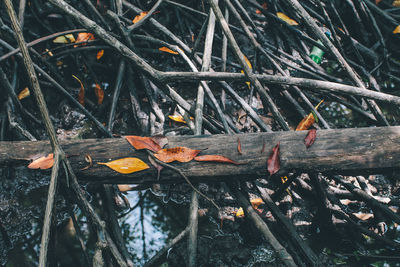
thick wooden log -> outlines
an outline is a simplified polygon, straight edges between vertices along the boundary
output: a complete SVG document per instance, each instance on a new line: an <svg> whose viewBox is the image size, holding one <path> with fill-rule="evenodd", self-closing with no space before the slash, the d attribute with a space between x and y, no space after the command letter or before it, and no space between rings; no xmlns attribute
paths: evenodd
<svg viewBox="0 0 400 267"><path fill-rule="evenodd" d="M252 179L260 177L267 177L267 160L274 146L280 141L281 172L292 170L330 172L338 173L368 171L378 173L400 167L400 126L393 127L365 128L322 130L317 131L317 137L315 143L308 149L304 146L304 141L307 131L298 131L233 135L193 136L184 136L168 137L168 147L185 146L194 149L207 149L200 154L217 154L225 156L243 164L238 166L230 164L207 162L171 163L189 177L193 182L198 181L204 182L238 178L245 179ZM162 170L160 181L156 179L156 170L149 162L147 154L143 151L136 151L123 137L113 139L92 139L61 142L80 180L105 183L129 183L138 184L159 182L163 183L185 181L175 172L168 169ZM31 160L52 152L48 141L37 142L0 142L0 166L27 166ZM148 163L151 168L147 170L131 174L121 174L114 171L105 166L96 164L98 162L106 162L125 157L138 157ZM80 170L89 164L84 161L85 155L90 155L94 163L93 167L85 170ZM242 156L237 152L237 141L239 137L242 148ZM45 170L29 170L33 172L50 172ZM261 151L265 143L265 152Z"/></svg>

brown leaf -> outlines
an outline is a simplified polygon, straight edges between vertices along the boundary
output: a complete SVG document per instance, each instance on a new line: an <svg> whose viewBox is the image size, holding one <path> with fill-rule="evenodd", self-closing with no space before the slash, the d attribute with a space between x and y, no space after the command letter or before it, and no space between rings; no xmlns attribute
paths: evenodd
<svg viewBox="0 0 400 267"><path fill-rule="evenodd" d="M151 137L131 136L125 136L126 139L136 150L147 149L153 152L156 152L162 149L162 147L166 144L160 145L160 143L164 143L163 139L168 139L165 137L159 137L161 136Z"/></svg>
<svg viewBox="0 0 400 267"><path fill-rule="evenodd" d="M129 174L135 172L141 171L149 168L149 167L146 163L141 160L137 158L130 157L124 158L105 163L100 162L96 164L103 165L104 165L120 173L125 174Z"/></svg>
<svg viewBox="0 0 400 267"><path fill-rule="evenodd" d="M317 130L315 129L310 129L308 132L307 136L305 137L304 141L306 148L308 148L313 145L314 142L316 138L317 132Z"/></svg>
<svg viewBox="0 0 400 267"><path fill-rule="evenodd" d="M241 163L236 162L224 156L218 155L203 155L201 156L196 156L194 159L194 160L199 161L208 161L212 162L227 163L231 163L237 165L241 165Z"/></svg>
<svg viewBox="0 0 400 267"><path fill-rule="evenodd" d="M375 0L375 4L377 5L383 0Z"/></svg>
<svg viewBox="0 0 400 267"><path fill-rule="evenodd" d="M142 12L138 15L132 20L133 24L137 23L138 22L145 17L148 13L147 11L144 11Z"/></svg>
<svg viewBox="0 0 400 267"><path fill-rule="evenodd" d="M77 38L75 42L76 43L80 43L82 44L78 44L74 45L74 49L75 48L79 46L83 46L87 44L86 42L90 41L91 40L95 40L95 38L93 34L91 33L81 32L83 33L79 33Z"/></svg>
<svg viewBox="0 0 400 267"><path fill-rule="evenodd" d="M102 104L104 97L104 92L100 85L97 82L95 85L94 91L96 96L98 100L98 103L99 105Z"/></svg>
<svg viewBox="0 0 400 267"><path fill-rule="evenodd" d="M76 79L79 82L80 86L80 90L78 94L78 101L83 107L84 105L84 101L85 91L84 86L80 79L78 78L74 75L71 76Z"/></svg>
<svg viewBox="0 0 400 267"><path fill-rule="evenodd" d="M278 142L278 144L274 147L270 156L268 159L267 164L268 162L268 170L271 176L277 172L279 171L280 167L280 146L280 142Z"/></svg>
<svg viewBox="0 0 400 267"><path fill-rule="evenodd" d="M237 142L238 144L237 149L240 155L242 155L241 143L239 138L238 137Z"/></svg>
<svg viewBox="0 0 400 267"><path fill-rule="evenodd" d="M160 47L159 50L165 52L172 54L176 54L175 55L179 54L179 53L170 49L166 47Z"/></svg>
<svg viewBox="0 0 400 267"><path fill-rule="evenodd" d="M161 161L168 163L175 161L184 162L188 162L190 161L199 154L202 150L195 150L185 147L177 147L173 148L168 148L160 150L156 153L155 152L154 156Z"/></svg>
<svg viewBox="0 0 400 267"><path fill-rule="evenodd" d="M54 163L53 153L49 153L46 157L41 157L35 160L28 165L28 168L33 169L47 169L52 168L52 167Z"/></svg>

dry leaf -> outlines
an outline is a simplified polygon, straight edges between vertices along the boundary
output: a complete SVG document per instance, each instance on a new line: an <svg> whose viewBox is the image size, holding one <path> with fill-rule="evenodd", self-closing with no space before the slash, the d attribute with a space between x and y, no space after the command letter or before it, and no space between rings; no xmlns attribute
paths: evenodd
<svg viewBox="0 0 400 267"><path fill-rule="evenodd" d="M250 202L252 206L254 209L258 209L259 206L264 203L262 199L261 198L258 198L250 200Z"/></svg>
<svg viewBox="0 0 400 267"><path fill-rule="evenodd" d="M30 92L28 88L29 87L24 88L18 95L18 99L21 100L29 96L30 96Z"/></svg>
<svg viewBox="0 0 400 267"><path fill-rule="evenodd" d="M150 137L130 136L125 136L126 139L136 150L147 149L153 152L157 152L157 151L161 150L164 145L160 145L160 143L164 143L163 139L168 139L165 137Z"/></svg>
<svg viewBox="0 0 400 267"><path fill-rule="evenodd" d="M400 33L400 25L399 25L393 30L393 34L396 34Z"/></svg>
<svg viewBox="0 0 400 267"><path fill-rule="evenodd" d="M78 78L74 75L71 76L76 79L80 84L80 90L78 94L78 101L83 107L84 105L84 101L85 93L84 86L80 79Z"/></svg>
<svg viewBox="0 0 400 267"><path fill-rule="evenodd" d="M103 48L102 50L98 51L98 53L96 55L96 59L99 60L102 56L103 58L104 52Z"/></svg>
<svg viewBox="0 0 400 267"><path fill-rule="evenodd" d="M79 44L74 45L74 49L75 48L79 46L83 46L87 44L86 42L90 41L91 40L95 40L95 38L93 34L91 33L81 32L83 33L79 33L77 39L76 38L76 43L81 43Z"/></svg>
<svg viewBox="0 0 400 267"><path fill-rule="evenodd" d="M317 131L316 129L312 129L310 130L309 130L307 135L304 140L304 141L306 148L308 148L312 145L313 145L314 142L316 138Z"/></svg>
<svg viewBox="0 0 400 267"><path fill-rule="evenodd" d="M400 0L394 0L392 4L392 6L396 7L400 7ZM380 2L379 0L378 3Z"/></svg>
<svg viewBox="0 0 400 267"><path fill-rule="evenodd" d="M74 38L73 34L66 34L68 35L59 36L53 40L53 43L57 43L66 44L73 43L75 42L75 38Z"/></svg>
<svg viewBox="0 0 400 267"><path fill-rule="evenodd" d="M53 153L51 153L46 156L47 157L42 157L35 160L28 165L28 168L33 169L47 169L52 168L52 167L54 163Z"/></svg>
<svg viewBox="0 0 400 267"><path fill-rule="evenodd" d="M288 24L294 26L298 25L298 23L294 20L289 17L285 14L281 12L277 12L276 14L278 17L279 18L284 21Z"/></svg>
<svg viewBox="0 0 400 267"><path fill-rule="evenodd" d="M365 221L371 218L374 218L374 215L370 213L353 213L354 217L355 216L359 219Z"/></svg>
<svg viewBox="0 0 400 267"><path fill-rule="evenodd" d="M194 159L194 160L199 161L208 161L212 162L227 163L231 163L237 165L241 165L241 163L236 162L224 156L218 155L203 155L201 156L196 156Z"/></svg>
<svg viewBox="0 0 400 267"><path fill-rule="evenodd" d="M100 163L102 162L96 163L100 165L105 165L110 168L120 173L125 174L129 174L135 172L141 171L149 168L149 167L146 163L141 160L137 158L129 157L125 158L124 158L105 163Z"/></svg>
<svg viewBox="0 0 400 267"><path fill-rule="evenodd" d="M95 94L98 100L98 104L101 105L104 99L104 92L100 85L97 83L96 82L94 89Z"/></svg>
<svg viewBox="0 0 400 267"><path fill-rule="evenodd" d="M117 185L119 190L119 191L124 192L130 191L132 188L132 186L127 184L119 184Z"/></svg>
<svg viewBox="0 0 400 267"><path fill-rule="evenodd" d="M240 207L237 211L235 215L235 216L239 218L243 218L244 216L244 212L243 208Z"/></svg>
<svg viewBox="0 0 400 267"><path fill-rule="evenodd" d="M306 130L310 128L315 122L316 116L312 111L311 113L304 118L302 120L297 126L296 129L296 131ZM321 100L317 106L315 106L315 110L317 110L319 106L323 103L324 100Z"/></svg>
<svg viewBox="0 0 400 267"><path fill-rule="evenodd" d="M173 121L182 123L186 123L186 122L183 117L182 115L170 115L167 117Z"/></svg>
<svg viewBox="0 0 400 267"><path fill-rule="evenodd" d="M375 4L377 5L383 0L375 0Z"/></svg>
<svg viewBox="0 0 400 267"><path fill-rule="evenodd" d="M267 8L267 4L265 1L262 5L262 7L265 11ZM262 14L262 11L258 9L256 10L256 14Z"/></svg>
<svg viewBox="0 0 400 267"><path fill-rule="evenodd" d="M177 147L173 148L168 148L160 150L156 153L155 152L154 156L161 161L168 163L175 161L184 162L188 162L190 161L198 155L202 150L195 150L185 147Z"/></svg>
<svg viewBox="0 0 400 267"><path fill-rule="evenodd" d="M240 139L238 137L237 141L238 145L237 144L237 149L240 155L242 155L242 151Z"/></svg>
<svg viewBox="0 0 400 267"><path fill-rule="evenodd" d="M144 11L142 12L138 15L132 20L133 24L137 23L138 22L145 17L148 13L147 11Z"/></svg>
<svg viewBox="0 0 400 267"><path fill-rule="evenodd" d="M160 47L159 50L165 52L172 54L176 54L175 55L179 54L179 53L170 49L166 47Z"/></svg>
<svg viewBox="0 0 400 267"><path fill-rule="evenodd" d="M278 142L278 144L274 147L270 156L268 159L267 164L268 162L268 172L269 172L271 176L277 172L279 171L280 167L280 146L280 142Z"/></svg>
<svg viewBox="0 0 400 267"><path fill-rule="evenodd" d="M250 69L252 69L252 65L246 56L243 55L246 63ZM249 88L250 90L250 82L245 82ZM245 71L241 70L241 73L244 74L244 72Z"/></svg>

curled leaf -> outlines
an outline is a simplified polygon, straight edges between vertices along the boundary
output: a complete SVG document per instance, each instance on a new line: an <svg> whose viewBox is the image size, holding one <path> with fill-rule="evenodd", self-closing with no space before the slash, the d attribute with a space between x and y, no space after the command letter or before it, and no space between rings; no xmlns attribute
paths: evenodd
<svg viewBox="0 0 400 267"><path fill-rule="evenodd" d="M155 152L154 156L161 161L168 163L175 161L184 162L188 162L190 161L198 155L202 150L195 150L185 147L177 147L173 148L168 148L160 150L156 153Z"/></svg>
<svg viewBox="0 0 400 267"><path fill-rule="evenodd" d="M172 54L176 54L175 55L179 54L179 53L170 49L166 47L160 47L159 50L165 52Z"/></svg>
<svg viewBox="0 0 400 267"><path fill-rule="evenodd" d="M30 92L28 88L29 87L24 88L18 95L18 99L21 100L29 96L30 96Z"/></svg>
<svg viewBox="0 0 400 267"><path fill-rule="evenodd" d="M133 24L137 23L138 22L145 17L148 13L147 11L144 11L142 12L138 15L132 20Z"/></svg>
<svg viewBox="0 0 400 267"><path fill-rule="evenodd" d="M224 156L218 155L204 155L200 156L196 156L194 159L194 160L199 161L207 161L214 162L225 163L229 163L237 165L241 165L241 163L239 163L228 158Z"/></svg>
<svg viewBox="0 0 400 267"><path fill-rule="evenodd" d="M77 39L76 38L76 43L81 43L79 44L74 45L74 49L75 48L79 46L83 46L86 45L88 41L96 39L92 33L82 32L80 34L79 32Z"/></svg>
<svg viewBox="0 0 400 267"><path fill-rule="evenodd" d="M317 130L316 129L313 129L309 130L307 135L304 140L304 141L306 148L308 148L312 145L313 145L314 142L316 138L317 132Z"/></svg>
<svg viewBox="0 0 400 267"><path fill-rule="evenodd" d="M41 157L35 160L28 165L28 168L33 169L47 169L52 168L52 167L54 163L53 153L49 153L46 157Z"/></svg>
<svg viewBox="0 0 400 267"><path fill-rule="evenodd" d="M285 14L281 12L277 12L276 14L278 17L279 18L284 21L288 24L292 26L295 26L299 24L294 20L289 17Z"/></svg>
<svg viewBox="0 0 400 267"><path fill-rule="evenodd" d="M310 128L315 122L317 117L315 113L313 111L304 118L302 120L297 126L296 129L296 131L306 130ZM323 103L324 100L321 100L317 106L315 106L315 110L317 110L319 106Z"/></svg>
<svg viewBox="0 0 400 267"><path fill-rule="evenodd" d="M129 174L135 172L141 171L149 168L149 167L146 163L141 160L137 158L129 157L125 158L124 158L112 161L106 163L102 163L100 162L96 164L103 165L104 165L120 173L125 174Z"/></svg>
<svg viewBox="0 0 400 267"><path fill-rule="evenodd" d="M85 91L84 86L80 79L78 78L74 75L71 76L76 79L79 82L80 86L80 90L78 94L78 101L83 107L84 105L84 101Z"/></svg>
<svg viewBox="0 0 400 267"><path fill-rule="evenodd" d="M278 144L274 147L270 156L268 159L267 163L268 165L268 172L269 172L271 176L277 172L279 171L280 167L280 142L278 142Z"/></svg>
<svg viewBox="0 0 400 267"><path fill-rule="evenodd" d="M168 139L165 137L151 137L131 136L125 136L125 138L136 150L147 149L151 151L156 152L162 149L162 148L165 144L165 139Z"/></svg>
<svg viewBox="0 0 400 267"><path fill-rule="evenodd" d="M96 82L94 89L95 94L98 100L98 104L101 105L104 99L104 92L100 85L97 83Z"/></svg>

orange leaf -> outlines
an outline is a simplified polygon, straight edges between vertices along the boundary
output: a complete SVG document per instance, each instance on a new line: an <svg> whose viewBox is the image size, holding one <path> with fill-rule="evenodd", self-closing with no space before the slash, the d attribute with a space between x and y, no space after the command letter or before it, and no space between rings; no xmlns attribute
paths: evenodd
<svg viewBox="0 0 400 267"><path fill-rule="evenodd" d="M241 143L239 138L238 137L237 142L238 144L237 149L240 155L242 155Z"/></svg>
<svg viewBox="0 0 400 267"><path fill-rule="evenodd" d="M400 25L399 25L393 30L393 34L396 34L400 33Z"/></svg>
<svg viewBox="0 0 400 267"><path fill-rule="evenodd" d="M377 5L383 0L375 0L375 4Z"/></svg>
<svg viewBox="0 0 400 267"><path fill-rule="evenodd" d="M265 11L267 8L267 4L265 1L262 5L262 7ZM262 14L262 13L258 8L256 11L256 14Z"/></svg>
<svg viewBox="0 0 400 267"><path fill-rule="evenodd" d="M297 126L296 129L296 131L306 130L310 128L314 123L315 122L315 118L313 112L312 112L304 118L302 120ZM315 110L317 110L319 106L323 103L324 100L321 100L319 104L316 107L315 105Z"/></svg>
<svg viewBox="0 0 400 267"><path fill-rule="evenodd" d="M201 156L196 156L194 159L194 160L199 161L209 161L214 162L227 163L231 163L237 165L241 165L241 163L236 162L224 156L218 155L203 155Z"/></svg>
<svg viewBox="0 0 400 267"><path fill-rule="evenodd" d="M170 49L166 47L160 47L159 50L165 52L177 55L178 53L179 55L179 53Z"/></svg>
<svg viewBox="0 0 400 267"><path fill-rule="evenodd" d="M29 96L30 96L30 92L28 88L29 87L24 88L18 95L18 99L21 100Z"/></svg>
<svg viewBox="0 0 400 267"><path fill-rule="evenodd" d="M312 129L310 130L309 130L307 135L304 140L304 141L306 148L309 148L314 142L316 138L317 131L316 129Z"/></svg>
<svg viewBox="0 0 400 267"><path fill-rule="evenodd" d="M79 33L77 38L75 42L76 43L80 43L82 44L78 44L74 45L74 49L75 48L79 46L83 46L87 44L85 43L96 38L94 36L92 33L81 32L83 33Z"/></svg>
<svg viewBox="0 0 400 267"><path fill-rule="evenodd" d="M278 144L274 147L270 156L268 159L267 164L268 162L268 170L271 176L280 170L280 158L279 156L280 152L279 145L280 147L280 142L278 142Z"/></svg>
<svg viewBox="0 0 400 267"><path fill-rule="evenodd" d="M119 184L117 185L119 190L122 192L126 192L131 190L132 188L132 186L128 184Z"/></svg>
<svg viewBox="0 0 400 267"><path fill-rule="evenodd" d="M125 136L126 139L136 150L147 149L151 151L156 152L162 149L162 145L160 145L161 138L166 139L165 137L150 137L130 136Z"/></svg>
<svg viewBox="0 0 400 267"><path fill-rule="evenodd" d="M184 116L178 115L169 115L168 118L176 122L185 123L186 123L186 122L183 117Z"/></svg>
<svg viewBox="0 0 400 267"><path fill-rule="evenodd" d="M102 50L98 51L97 56L96 54L96 59L99 60L102 56L103 58L104 52L103 48Z"/></svg>
<svg viewBox="0 0 400 267"><path fill-rule="evenodd" d="M83 84L79 78L78 78L74 75L71 76L76 79L80 84L81 87L79 92L78 95L78 102L83 106L84 106L84 102L85 90Z"/></svg>
<svg viewBox="0 0 400 267"><path fill-rule="evenodd" d="M195 150L185 147L177 147L173 148L168 148L160 150L156 153L155 152L154 156L161 161L168 163L175 161L184 162L188 162L190 161L198 155L202 150Z"/></svg>
<svg viewBox="0 0 400 267"><path fill-rule="evenodd" d="M47 157L42 157L35 160L28 165L28 168L33 169L48 169L52 167L54 163L53 153L51 153L46 156Z"/></svg>
<svg viewBox="0 0 400 267"><path fill-rule="evenodd" d="M104 97L104 92L103 90L97 82L94 89L94 91L96 96L98 100L98 103L99 105L102 104Z"/></svg>
<svg viewBox="0 0 400 267"><path fill-rule="evenodd" d="M129 174L131 173L141 171L150 168L146 163L141 160L137 158L127 157L128 158L124 158L105 163L100 162L96 164L103 165L104 165L120 173L125 174Z"/></svg>
<svg viewBox="0 0 400 267"><path fill-rule="evenodd" d="M288 24L292 26L295 26L299 24L294 20L289 17L285 14L281 12L277 12L276 14L278 17L279 18L284 21Z"/></svg>
<svg viewBox="0 0 400 267"><path fill-rule="evenodd" d="M142 12L138 15L132 20L133 24L137 23L138 22L145 17L148 13L147 11L144 11Z"/></svg>
<svg viewBox="0 0 400 267"><path fill-rule="evenodd" d="M262 199L261 198L258 198L250 200L251 203L253 208L256 209L262 204L264 203Z"/></svg>

